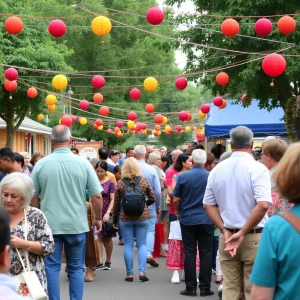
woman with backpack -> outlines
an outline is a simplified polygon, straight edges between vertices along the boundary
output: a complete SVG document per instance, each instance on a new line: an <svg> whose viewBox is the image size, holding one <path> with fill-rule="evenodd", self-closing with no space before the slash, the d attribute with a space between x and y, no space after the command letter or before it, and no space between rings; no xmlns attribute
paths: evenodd
<svg viewBox="0 0 300 300"><path fill-rule="evenodd" d="M125 281L129 282L133 282L133 258L134 238L136 238L136 245L138 249L139 275L139 281L144 282L149 280L146 274L146 267L147 255L146 240L150 215L149 216L148 206L154 203L156 199L153 191L150 185L146 179L142 177L141 168L135 158L127 158L122 165L121 180L117 183L113 212L113 222L115 229L118 229L118 217L120 218L120 222L119 222L124 240L124 259L126 267L126 276Z"/></svg>

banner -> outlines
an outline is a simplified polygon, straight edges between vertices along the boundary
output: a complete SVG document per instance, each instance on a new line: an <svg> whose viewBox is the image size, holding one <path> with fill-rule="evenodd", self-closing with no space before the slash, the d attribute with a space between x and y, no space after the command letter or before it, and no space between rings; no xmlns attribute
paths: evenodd
<svg viewBox="0 0 300 300"><path fill-rule="evenodd" d="M104 146L102 141L97 141L99 142L74 142L73 146L79 150L79 155L89 160L90 160L93 158L98 158L98 149Z"/></svg>

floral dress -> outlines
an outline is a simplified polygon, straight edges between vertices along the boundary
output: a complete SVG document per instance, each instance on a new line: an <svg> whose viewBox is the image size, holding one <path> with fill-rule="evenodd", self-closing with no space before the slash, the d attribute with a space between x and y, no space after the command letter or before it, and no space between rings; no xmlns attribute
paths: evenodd
<svg viewBox="0 0 300 300"><path fill-rule="evenodd" d="M106 183L101 184L103 189L103 191L101 192L103 200L102 216L102 220L107 211L109 207L111 201L110 196L110 194L115 193L116 187L114 182L110 179L105 182ZM102 232L99 233L100 237L104 237L103 236ZM116 233L115 232L112 236L112 237L116 237Z"/></svg>
<svg viewBox="0 0 300 300"><path fill-rule="evenodd" d="M282 196L277 192L276 187L276 183L273 177L273 174L276 169L275 167L270 169L271 189L272 204L273 205L269 206L268 213L269 217L279 214L279 213L287 211L289 208L293 207L293 204L289 203L287 199L282 198Z"/></svg>
<svg viewBox="0 0 300 300"><path fill-rule="evenodd" d="M49 226L46 218L42 211L38 209L30 206L26 216L27 218L27 241L38 241L42 246L44 250L44 255L38 255L28 251L28 255L30 267L30 271L35 271L39 280L44 288L44 289L47 294L47 282L45 269L44 262L45 257L53 253L55 247L52 232ZM9 274L13 276L19 275L24 271L16 250L12 247L12 257L11 266L9 270ZM24 229L25 223L23 218L11 231L11 235L14 235L20 238L25 239L24 233ZM26 264L25 251L18 249L25 265L27 268Z"/></svg>

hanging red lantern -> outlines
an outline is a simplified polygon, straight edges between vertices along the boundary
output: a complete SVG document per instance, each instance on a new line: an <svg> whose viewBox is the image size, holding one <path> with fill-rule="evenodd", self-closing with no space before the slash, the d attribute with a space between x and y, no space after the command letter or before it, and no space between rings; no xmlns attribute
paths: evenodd
<svg viewBox="0 0 300 300"><path fill-rule="evenodd" d="M178 78L177 78L175 82L175 84L176 88L180 90L184 90L187 87L188 83L186 78L182 77Z"/></svg>
<svg viewBox="0 0 300 300"><path fill-rule="evenodd" d="M220 97L215 97L213 100L214 105L218 107L222 105L223 101L224 100Z"/></svg>
<svg viewBox="0 0 300 300"><path fill-rule="evenodd" d="M183 129L181 125L179 125L176 127L176 131L181 132Z"/></svg>
<svg viewBox="0 0 300 300"><path fill-rule="evenodd" d="M154 130L159 131L160 131L161 128L160 125L155 125L154 128Z"/></svg>
<svg viewBox="0 0 300 300"><path fill-rule="evenodd" d="M137 117L137 114L133 111L132 111L128 113L128 119L132 121L135 121Z"/></svg>
<svg viewBox="0 0 300 300"><path fill-rule="evenodd" d="M5 71L4 75L7 80L12 81L17 79L18 77L18 71L14 68L9 68Z"/></svg>
<svg viewBox="0 0 300 300"><path fill-rule="evenodd" d="M113 133L112 129L108 128L110 129L107 129L106 133L107 131L107 134L112 134Z"/></svg>
<svg viewBox="0 0 300 300"><path fill-rule="evenodd" d="M210 106L207 104L202 104L200 108L200 110L203 111L201 112L205 114L209 113L210 109Z"/></svg>
<svg viewBox="0 0 300 300"><path fill-rule="evenodd" d="M16 90L17 86L17 81L14 80L14 81L5 80L4 84L4 88L8 91L11 92Z"/></svg>
<svg viewBox="0 0 300 300"><path fill-rule="evenodd" d="M265 57L262 62L262 68L265 73L269 76L271 77L275 77L279 76L284 73L284 72L286 68L286 61L284 57L283 56L276 53L272 53L274 54L270 54Z"/></svg>
<svg viewBox="0 0 300 300"><path fill-rule="evenodd" d="M242 94L241 99L242 103L244 101L247 95L248 94Z"/></svg>
<svg viewBox="0 0 300 300"><path fill-rule="evenodd" d="M67 115L64 115L60 120L60 124L63 125L67 126L67 127L71 126L73 122L71 116Z"/></svg>
<svg viewBox="0 0 300 300"><path fill-rule="evenodd" d="M13 34L18 34L23 30L24 26L22 20L18 17L14 16L10 16L5 22L5 28L8 33Z"/></svg>
<svg viewBox="0 0 300 300"><path fill-rule="evenodd" d="M98 126L95 122L95 124L93 124L93 129L98 130ZM99 124L99 126L100 126L100 125Z"/></svg>
<svg viewBox="0 0 300 300"><path fill-rule="evenodd" d="M66 32L67 28L64 22L58 19L56 20L51 21L49 25L48 26L48 30L51 35L56 38L62 37Z"/></svg>
<svg viewBox="0 0 300 300"><path fill-rule="evenodd" d="M76 117L73 115L71 115L72 121L73 123L76 122Z"/></svg>
<svg viewBox="0 0 300 300"><path fill-rule="evenodd" d="M225 101L223 98L223 102L221 106L219 106L220 109L224 109L227 105L226 99Z"/></svg>
<svg viewBox="0 0 300 300"><path fill-rule="evenodd" d="M98 89L104 87L105 83L105 80L103 76L99 75L95 75L92 79L92 86L96 89Z"/></svg>
<svg viewBox="0 0 300 300"><path fill-rule="evenodd" d="M103 101L103 95L100 93L95 93L93 96L93 101L96 103L102 103Z"/></svg>
<svg viewBox="0 0 300 300"><path fill-rule="evenodd" d="M164 116L160 114L157 114L154 118L155 123L161 124L162 122L163 124L164 118Z"/></svg>
<svg viewBox="0 0 300 300"><path fill-rule="evenodd" d="M30 98L32 98L32 99L37 97L38 93L37 89L33 87L29 87L31 88L28 88L27 92L27 96Z"/></svg>
<svg viewBox="0 0 300 300"><path fill-rule="evenodd" d="M80 109L85 110L87 110L89 107L89 102L85 100L81 100L79 103L79 105Z"/></svg>
<svg viewBox="0 0 300 300"><path fill-rule="evenodd" d="M188 115L188 117L186 121L188 122L192 120L192 114L191 113L187 113Z"/></svg>
<svg viewBox="0 0 300 300"><path fill-rule="evenodd" d="M278 29L280 33L285 34L285 35L290 34L295 31L296 27L296 22L292 17L288 16L284 16L280 18L277 24Z"/></svg>
<svg viewBox="0 0 300 300"><path fill-rule="evenodd" d="M224 35L228 37L232 37L239 33L239 23L235 20L230 18L224 21L221 26L221 30Z"/></svg>
<svg viewBox="0 0 300 300"><path fill-rule="evenodd" d="M116 122L116 126L120 128L122 128L124 124L123 121L120 120Z"/></svg>
<svg viewBox="0 0 300 300"><path fill-rule="evenodd" d="M140 123L136 123L135 127L135 131L138 132L142 130L142 124Z"/></svg>
<svg viewBox="0 0 300 300"><path fill-rule="evenodd" d="M119 127L115 127L114 130L115 133L117 133L121 130L120 129Z"/></svg>
<svg viewBox="0 0 300 300"><path fill-rule="evenodd" d="M141 123L141 130L146 130L147 129L147 125L145 123Z"/></svg>
<svg viewBox="0 0 300 300"><path fill-rule="evenodd" d="M162 9L158 7L152 7L147 11L146 16L147 21L152 25L157 25L164 21L164 13Z"/></svg>
<svg viewBox="0 0 300 300"><path fill-rule="evenodd" d="M109 108L106 106L102 106L99 110L99 114L103 116L108 116L109 114Z"/></svg>
<svg viewBox="0 0 300 300"><path fill-rule="evenodd" d="M154 105L150 103L151 104L147 104L145 107L145 111L148 113L153 113L155 109Z"/></svg>
<svg viewBox="0 0 300 300"><path fill-rule="evenodd" d="M136 100L140 99L141 95L141 93L139 89L138 88L134 88L130 90L129 95L132 100Z"/></svg>
<svg viewBox="0 0 300 300"><path fill-rule="evenodd" d="M221 73L218 73L216 77L216 81L219 85L223 86L227 84L229 82L229 78L228 74L224 72L219 72Z"/></svg>
<svg viewBox="0 0 300 300"><path fill-rule="evenodd" d="M269 35L272 31L273 29L273 25L271 21L265 18L262 18L257 20L254 26L254 29L257 34L261 36L265 36Z"/></svg>
<svg viewBox="0 0 300 300"><path fill-rule="evenodd" d="M182 121L186 121L188 118L188 113L186 111L182 111L178 114L178 118Z"/></svg>
<svg viewBox="0 0 300 300"><path fill-rule="evenodd" d="M199 132L197 132L196 135L195 135L198 140L204 140L205 137L203 133Z"/></svg>
<svg viewBox="0 0 300 300"><path fill-rule="evenodd" d="M95 122L96 125L99 126L103 125L103 121L101 119L97 119Z"/></svg>

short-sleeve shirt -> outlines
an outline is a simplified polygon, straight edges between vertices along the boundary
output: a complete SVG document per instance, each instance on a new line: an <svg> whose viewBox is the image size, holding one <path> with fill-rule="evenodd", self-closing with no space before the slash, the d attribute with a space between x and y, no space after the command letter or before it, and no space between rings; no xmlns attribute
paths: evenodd
<svg viewBox="0 0 300 300"><path fill-rule="evenodd" d="M166 171L166 181L165 183L166 187L171 187L172 185L173 180L173 176L179 172L174 169L173 167L169 167ZM169 212L170 214L174 214L176 213L175 208L173 203L173 199L174 198L170 197L170 201Z"/></svg>
<svg viewBox="0 0 300 300"><path fill-rule="evenodd" d="M34 183L34 195L40 195L40 208L46 216L50 226L54 235L61 234L77 234L89 231L86 209L86 190L92 196L101 193L102 188L95 171L90 163L85 159L75 155L67 148L58 148L50 155L38 161L33 170L31 177Z"/></svg>
<svg viewBox="0 0 300 300"><path fill-rule="evenodd" d="M175 189L174 187L173 196L176 197L180 197L181 199L179 207L180 217L180 223L181 223L187 226L193 225L204 224L213 224L203 207L203 199L209 173L204 167L199 166L195 166L190 170L185 172L177 175Z"/></svg>
<svg viewBox="0 0 300 300"><path fill-rule="evenodd" d="M265 287L275 287L274 300L288 299L300 299L299 281L300 275L300 254L299 256L300 242L299 234L283 217L276 215L269 219L263 231L255 261L250 278L251 282L257 285ZM300 203L289 209L300 218Z"/></svg>
<svg viewBox="0 0 300 300"><path fill-rule="evenodd" d="M254 160L253 156L248 153L240 151L232 152L231 157L223 161L218 163L216 167L210 172L203 203L207 205L218 205L220 210L220 214L226 228L242 228L248 219L258 201L266 201L272 204L271 191L271 185L269 171L263 164ZM268 218L267 212L256 228L263 228Z"/></svg>

